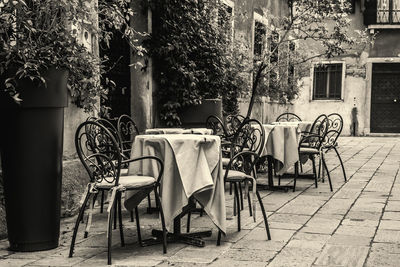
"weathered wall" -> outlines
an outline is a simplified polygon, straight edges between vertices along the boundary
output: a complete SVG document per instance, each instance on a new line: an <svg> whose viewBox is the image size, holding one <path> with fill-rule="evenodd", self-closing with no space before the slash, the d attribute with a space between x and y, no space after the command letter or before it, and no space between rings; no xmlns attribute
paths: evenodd
<svg viewBox="0 0 400 267"><path fill-rule="evenodd" d="M344 118L344 124L343 135L351 135L354 131L353 127L355 122L355 131L356 135L364 135L365 123L370 117L368 105L371 105L367 96L368 87L367 74L367 66L368 50L361 53L361 49L354 53L338 58L331 59L334 61L344 61L346 65L346 70L342 100L312 100L311 70L309 76L302 78L302 86L299 91L298 99L293 102L292 111L301 117L303 120L312 121L319 115L323 113L327 114L334 113L339 113ZM352 20L350 28L350 32L357 30L364 30L363 19L363 14L361 13L360 2L356 1L356 5L355 14L350 14L349 17ZM304 50L314 51L312 53L321 48L315 43L310 42L304 43L303 41ZM380 42L388 42L386 40Z"/></svg>

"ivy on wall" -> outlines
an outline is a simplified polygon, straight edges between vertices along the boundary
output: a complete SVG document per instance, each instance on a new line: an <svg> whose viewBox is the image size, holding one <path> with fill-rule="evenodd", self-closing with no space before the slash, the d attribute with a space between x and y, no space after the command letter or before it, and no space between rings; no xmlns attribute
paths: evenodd
<svg viewBox="0 0 400 267"><path fill-rule="evenodd" d="M241 62L234 52L232 41L233 37L230 9L218 1L206 0L150 0L148 4L152 11L153 30L151 36L144 43L148 53L153 60L155 68L155 77L159 87L157 92L157 96L161 121L169 126L181 124L179 113L183 107L200 104L203 99L222 98L224 102L224 111L230 113L237 113L237 99L239 91L243 89L243 81L240 75Z"/></svg>

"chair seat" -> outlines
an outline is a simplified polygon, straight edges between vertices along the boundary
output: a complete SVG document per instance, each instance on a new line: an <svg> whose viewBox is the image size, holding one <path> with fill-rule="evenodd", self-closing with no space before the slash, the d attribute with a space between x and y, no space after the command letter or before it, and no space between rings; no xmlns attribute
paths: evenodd
<svg viewBox="0 0 400 267"><path fill-rule="evenodd" d="M319 150L315 148L305 147L301 147L299 151L301 155L302 154L319 154Z"/></svg>
<svg viewBox="0 0 400 267"><path fill-rule="evenodd" d="M229 170L226 181L240 181L244 180L249 179L253 180L255 178L243 172L234 170Z"/></svg>
<svg viewBox="0 0 400 267"><path fill-rule="evenodd" d="M147 176L130 175L128 176L120 176L119 180L119 184L124 186L125 188L130 189L139 188L145 186L154 184L156 181L155 177ZM103 189L107 189L112 187L116 184L114 183L108 183L108 182L104 180L96 185L99 188ZM112 178L108 179L111 180Z"/></svg>

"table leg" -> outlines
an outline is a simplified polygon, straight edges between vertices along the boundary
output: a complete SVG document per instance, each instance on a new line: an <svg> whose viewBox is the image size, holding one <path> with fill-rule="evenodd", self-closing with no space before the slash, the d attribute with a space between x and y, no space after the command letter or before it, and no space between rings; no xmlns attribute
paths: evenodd
<svg viewBox="0 0 400 267"><path fill-rule="evenodd" d="M267 157L268 165L268 185L262 184L257 184L257 188L260 189L264 190L277 191L283 191L287 192L289 189L293 188L293 186L281 185L277 185L279 186L274 185L273 176L273 161L274 161L273 157L268 155Z"/></svg>
<svg viewBox="0 0 400 267"><path fill-rule="evenodd" d="M200 238L205 237L210 237L212 234L212 230L206 231L187 233L181 233L181 218L194 209L196 209L195 200L191 198L188 205L184 208L181 214L177 216L174 220L174 229L173 233L167 233L167 242L170 243L177 242L191 245L199 247L205 247L205 242ZM142 246L148 246L162 243L162 231L153 229L152 234L153 238L142 241Z"/></svg>

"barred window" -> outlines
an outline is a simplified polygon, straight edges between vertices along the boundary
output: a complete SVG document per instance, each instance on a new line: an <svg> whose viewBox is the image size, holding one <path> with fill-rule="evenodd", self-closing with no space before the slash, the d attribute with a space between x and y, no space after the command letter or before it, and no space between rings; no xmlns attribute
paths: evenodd
<svg viewBox="0 0 400 267"><path fill-rule="evenodd" d="M392 24L400 23L400 0L378 0L377 3L377 23L381 23Z"/></svg>
<svg viewBox="0 0 400 267"><path fill-rule="evenodd" d="M342 85L343 65L342 63L336 63L334 64L319 64L314 66L313 96L313 100L329 99L340 100L341 98Z"/></svg>

